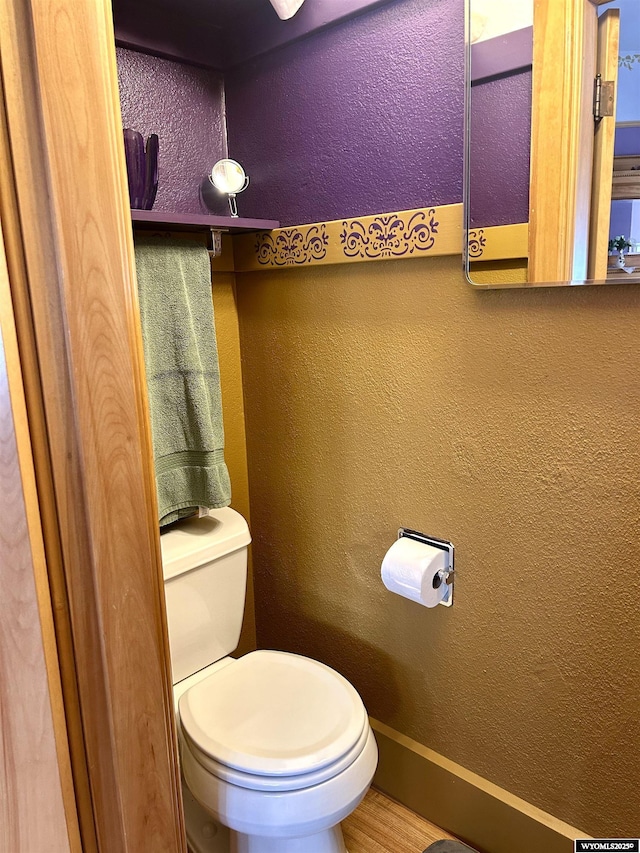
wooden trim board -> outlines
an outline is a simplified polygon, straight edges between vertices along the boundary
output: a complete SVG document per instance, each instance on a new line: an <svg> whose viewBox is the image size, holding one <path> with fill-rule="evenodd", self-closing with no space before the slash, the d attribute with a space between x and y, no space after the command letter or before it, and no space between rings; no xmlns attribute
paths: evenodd
<svg viewBox="0 0 640 853"><path fill-rule="evenodd" d="M2 486L0 490L0 658L2 662L0 691L0 851L31 851L54 850L58 853L80 853L81 847L77 821L51 607L40 525L18 348L2 231L0 229L0 471Z"/></svg>
<svg viewBox="0 0 640 853"><path fill-rule="evenodd" d="M593 159L593 122L591 114L596 56L597 16L589 0L534 0L534 41L530 192L529 282L567 282L587 279L589 221Z"/></svg>
<svg viewBox="0 0 640 853"><path fill-rule="evenodd" d="M633 200L640 199L640 172L636 170L631 170L627 171L618 171L613 173L612 190L612 198L617 200L620 199L629 199Z"/></svg>
<svg viewBox="0 0 640 853"><path fill-rule="evenodd" d="M375 787L428 820L464 841L482 853L573 853L573 839L578 838L588 839L588 835L548 814L375 719L371 719L379 750L379 764L373 783Z"/></svg>
<svg viewBox="0 0 640 853"><path fill-rule="evenodd" d="M597 38L598 44L596 70L602 81L615 81L612 115L605 116L596 123L594 135L594 152L587 278L597 280L607 279L607 270L612 194L612 177L616 128L615 119L618 84L618 62L620 27L620 9L608 9L598 20Z"/></svg>
<svg viewBox="0 0 640 853"><path fill-rule="evenodd" d="M0 208L11 288L11 296L19 342L19 356L22 373L33 464L37 482L38 520L45 546L50 602L53 612L60 678L62 682L63 708L66 720L67 749L71 759L74 806L80 825L84 853L97 853L90 789L78 695L68 599L63 568L47 437L44 427L45 413L29 294L28 279L14 176L4 102L0 106ZM19 39L9 30L10 43L15 45Z"/></svg>
<svg viewBox="0 0 640 853"><path fill-rule="evenodd" d="M24 276L11 279L13 302L20 305L18 336L32 438L39 500L47 506L42 511L47 566L60 571L60 585L50 587L63 618L56 621L67 720L81 723L69 726L77 795L90 809L81 822L83 848L120 853L176 853L186 850L180 786L149 427L113 38L111 5L105 0L70 4L61 0L1 0L0 55L17 214L13 269L24 266ZM65 607L70 633L64 636ZM81 767L82 753L86 753L84 780Z"/></svg>
<svg viewBox="0 0 640 853"><path fill-rule="evenodd" d="M509 225L497 226L468 230L468 258L469 262L503 260L526 259L528 251L528 222Z"/></svg>

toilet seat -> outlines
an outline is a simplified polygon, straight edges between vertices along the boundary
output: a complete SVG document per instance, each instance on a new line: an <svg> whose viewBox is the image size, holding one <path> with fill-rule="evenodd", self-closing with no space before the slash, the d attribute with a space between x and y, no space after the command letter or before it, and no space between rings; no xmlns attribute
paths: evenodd
<svg viewBox="0 0 640 853"><path fill-rule="evenodd" d="M308 658L283 652L259 651L250 653L219 670L186 691L179 700L181 728L188 747L199 764L218 777L240 786L257 790L293 790L317 784L337 774L354 761L364 747L369 729L366 711L358 693L349 682L332 669Z"/></svg>
<svg viewBox="0 0 640 853"><path fill-rule="evenodd" d="M352 748L338 760L318 770L305 774L290 776L272 776L247 773L229 767L215 760L198 748L197 744L192 741L182 728L181 733L183 737L184 747L188 749L193 757L206 771L219 779L237 786L257 791L281 792L298 790L317 785L336 776L352 764L360 755L364 749L370 734L370 727L365 725L360 736Z"/></svg>

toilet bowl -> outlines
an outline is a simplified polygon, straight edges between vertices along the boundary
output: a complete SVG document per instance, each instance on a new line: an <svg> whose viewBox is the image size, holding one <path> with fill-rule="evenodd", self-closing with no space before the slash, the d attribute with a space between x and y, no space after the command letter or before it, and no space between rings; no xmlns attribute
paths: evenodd
<svg viewBox="0 0 640 853"><path fill-rule="evenodd" d="M377 762L377 750L363 704L353 687L337 673L322 664L300 656L278 652L260 651L248 654L223 669L219 669L182 694L179 703L180 735L182 768L186 784L197 801L219 821L233 831L234 853L344 853L345 848L337 824L358 805L370 785Z"/></svg>
<svg viewBox="0 0 640 853"><path fill-rule="evenodd" d="M209 518L185 521L161 537L176 710L177 716L189 846L199 853L346 853L339 822L358 806L369 787L376 768L377 748L364 706L355 688L338 672L312 659L285 652L260 650L235 659L226 656L237 646L246 575L246 547L249 541L245 520L231 509L212 511Z"/></svg>
<svg viewBox="0 0 640 853"><path fill-rule="evenodd" d="M220 842L216 825L204 820L210 836L195 840L192 826L189 838L195 853L230 850L234 853L346 853L339 822L356 808L369 788L377 764L377 748L363 704L354 688L334 670L308 658L282 652L256 651L236 660L227 657L174 687L177 706L182 773L187 789L208 815L231 831L227 845Z"/></svg>

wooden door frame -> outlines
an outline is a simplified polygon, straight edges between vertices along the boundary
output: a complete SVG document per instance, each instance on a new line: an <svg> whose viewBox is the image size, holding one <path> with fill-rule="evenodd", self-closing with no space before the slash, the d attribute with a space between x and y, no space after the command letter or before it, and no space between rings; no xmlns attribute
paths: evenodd
<svg viewBox="0 0 640 853"><path fill-rule="evenodd" d="M594 159L592 183L592 194L590 207L589 264L587 275L589 279L604 281L607 277L608 269L608 250L613 182L613 167L615 147L616 119L618 84L618 64L620 25L620 9L608 9L598 20L598 44L596 72L601 75L602 81L614 81L612 114L602 117L595 126L594 141Z"/></svg>
<svg viewBox="0 0 640 853"><path fill-rule="evenodd" d="M28 424L3 232L0 226L0 468L2 487L0 491L0 577L0 657L2 664L0 691L0 851L35 851L54 850L60 853L82 853L78 823L58 662L58 658Z"/></svg>
<svg viewBox="0 0 640 853"><path fill-rule="evenodd" d="M7 254L53 612L83 849L125 853L186 851L147 404L110 4L104 0L1 0L0 55L8 150L0 195L3 220L8 229Z"/></svg>
<svg viewBox="0 0 640 853"><path fill-rule="evenodd" d="M595 77L597 34L597 14L594 8L605 0L534 0L534 33L528 270L530 283L587 280L593 153L593 82Z"/></svg>

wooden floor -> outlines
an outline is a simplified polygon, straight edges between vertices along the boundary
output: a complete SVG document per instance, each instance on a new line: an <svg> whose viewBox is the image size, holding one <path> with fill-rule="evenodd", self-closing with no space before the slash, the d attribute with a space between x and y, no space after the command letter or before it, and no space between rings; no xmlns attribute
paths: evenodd
<svg viewBox="0 0 640 853"><path fill-rule="evenodd" d="M384 795L372 789L368 793L362 803L342 824L346 845L349 853L422 853L433 842L443 839L453 839L450 835Z"/></svg>

